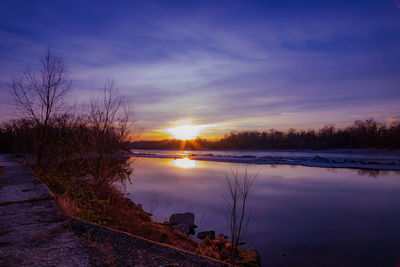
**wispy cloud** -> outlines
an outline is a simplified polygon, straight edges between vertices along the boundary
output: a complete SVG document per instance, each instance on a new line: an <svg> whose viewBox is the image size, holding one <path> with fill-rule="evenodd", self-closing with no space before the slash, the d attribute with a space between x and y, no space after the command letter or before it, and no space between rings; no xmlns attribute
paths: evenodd
<svg viewBox="0 0 400 267"><path fill-rule="evenodd" d="M52 2L38 4L29 2L21 6L12 1L3 2L0 7L0 90L4 93L11 74L21 72L28 62L37 62L46 47L50 44L58 48L63 54L74 80L74 89L71 99L87 100L99 90L107 78L112 77L116 80L122 93L135 105L140 124L150 133L168 127L171 122L190 117L200 124L219 124L207 130L207 134L219 134L225 130L270 127L312 126L327 122L342 122L351 120L351 114L386 113L391 118L397 114L395 103L400 100L400 73L400 34L399 13L391 2L369 1L361 4L344 1L329 3L307 0L302 3L291 1L258 3L230 2L224 5L209 1L198 3L167 4L163 2L132 2L126 5L111 5L102 3Z"/></svg>

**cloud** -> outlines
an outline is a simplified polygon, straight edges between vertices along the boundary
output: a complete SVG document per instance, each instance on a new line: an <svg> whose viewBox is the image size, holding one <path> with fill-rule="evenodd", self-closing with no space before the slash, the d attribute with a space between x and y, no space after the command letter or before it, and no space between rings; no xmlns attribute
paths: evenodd
<svg viewBox="0 0 400 267"><path fill-rule="evenodd" d="M49 43L61 50L74 80L74 91L70 98L85 101L98 92L107 78L113 77L127 100L134 104L139 117L139 123L149 132L169 126L170 122L190 117L200 124L219 124L218 133L226 129L263 127L269 125L280 127L290 127L295 124L312 125L328 122L341 122L349 120L349 114L394 113L394 103L399 101L400 28L398 13L391 10L393 4L368 1L362 4L343 1L323 4L317 1L305 1L301 4L291 1L259 3L241 3L217 4L213 1L205 1L201 4L189 2L177 5L160 2L133 2L125 6L96 3L96 5L74 2L38 4L28 3L22 7L10 1L0 11L0 56L0 91L8 90L4 85L13 73L20 73L28 62L36 63Z"/></svg>

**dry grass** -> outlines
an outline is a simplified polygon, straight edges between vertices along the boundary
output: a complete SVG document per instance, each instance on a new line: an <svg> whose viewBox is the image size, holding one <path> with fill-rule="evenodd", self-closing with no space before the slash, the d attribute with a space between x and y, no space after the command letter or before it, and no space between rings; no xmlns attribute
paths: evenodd
<svg viewBox="0 0 400 267"><path fill-rule="evenodd" d="M168 244L183 249L193 251L197 248L198 244L196 242L180 232L173 229L170 225L153 222L149 214L142 210L137 208L135 203L125 197L117 190L108 184L93 191L93 185L87 180L82 179L78 180L70 176L65 172L57 168L52 168L48 165L45 170L36 169L36 173L42 181L46 183L55 194L57 203L63 211L67 215L108 227L130 233L155 241Z"/></svg>
<svg viewBox="0 0 400 267"><path fill-rule="evenodd" d="M44 182L48 185L55 195L57 203L64 213L70 216L129 233L151 240L210 257L225 261L229 259L229 253L230 243L224 239L208 240L198 243L184 234L172 228L169 224L157 223L152 220L149 214L142 210L137 208L135 203L128 199L120 192L108 184L93 191L93 186L88 179L75 179L71 174L68 168L57 168L53 166L46 166L45 170L36 169L35 173ZM257 261L255 257L248 258L246 250L241 250L241 259L238 265L253 266L248 264Z"/></svg>

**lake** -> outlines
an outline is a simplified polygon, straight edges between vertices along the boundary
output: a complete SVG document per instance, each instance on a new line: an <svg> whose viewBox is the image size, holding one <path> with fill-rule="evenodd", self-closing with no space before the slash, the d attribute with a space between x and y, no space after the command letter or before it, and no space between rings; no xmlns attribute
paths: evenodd
<svg viewBox="0 0 400 267"><path fill-rule="evenodd" d="M249 197L248 210L251 216L245 247L255 248L261 253L263 266L395 266L400 264L400 173L392 171L380 171L353 169L336 169L283 165L256 165L248 164L248 171L250 175L258 174ZM239 167L239 175L244 173L244 164L191 160L187 158L180 159L160 158L131 158L134 169L130 183L125 182L123 192L136 203L142 203L144 210L154 214L153 219L157 221L167 220L172 213L194 212L196 216L195 223L199 226L195 231L212 230L229 235L227 222L224 215L226 204L222 196L227 196L226 175ZM285 252L286 256L280 256L281 252Z"/></svg>

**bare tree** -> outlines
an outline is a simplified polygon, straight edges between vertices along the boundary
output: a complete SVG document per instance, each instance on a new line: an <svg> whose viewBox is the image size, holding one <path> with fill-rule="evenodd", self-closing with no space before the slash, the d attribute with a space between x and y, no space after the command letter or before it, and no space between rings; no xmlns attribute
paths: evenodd
<svg viewBox="0 0 400 267"><path fill-rule="evenodd" d="M71 89L71 81L69 78L69 74L65 67L62 57L56 53L50 48L48 48L41 62L39 70L36 72L31 71L29 65L21 77L13 77L10 86L15 99L15 103L18 111L28 118L34 121L39 131L38 137L37 160L37 165L41 164L47 136L47 130L49 122L54 115L63 107L63 102L64 98Z"/></svg>
<svg viewBox="0 0 400 267"><path fill-rule="evenodd" d="M246 208L248 197L252 186L258 174L251 176L248 172L248 167L246 163L244 173L242 178L238 173L238 167L235 171L231 168L231 178L226 174L226 179L228 187L229 196L224 198L227 204L227 209L225 214L226 218L229 223L231 239L231 260L234 265L237 258L239 250L238 249L240 245L244 243L245 236L246 236L249 223L251 218L249 213L247 213Z"/></svg>
<svg viewBox="0 0 400 267"><path fill-rule="evenodd" d="M94 155L93 167L94 171L93 180L96 188L100 187L104 184L112 183L116 179L120 179L124 177L128 174L126 166L116 164L114 159L109 154L116 152L116 149L126 149L126 143L135 131L135 122L133 119L133 108L125 102L118 93L114 80L107 80L103 90L103 98L100 100L92 100L89 107L89 123L92 127L91 136L92 151Z"/></svg>

